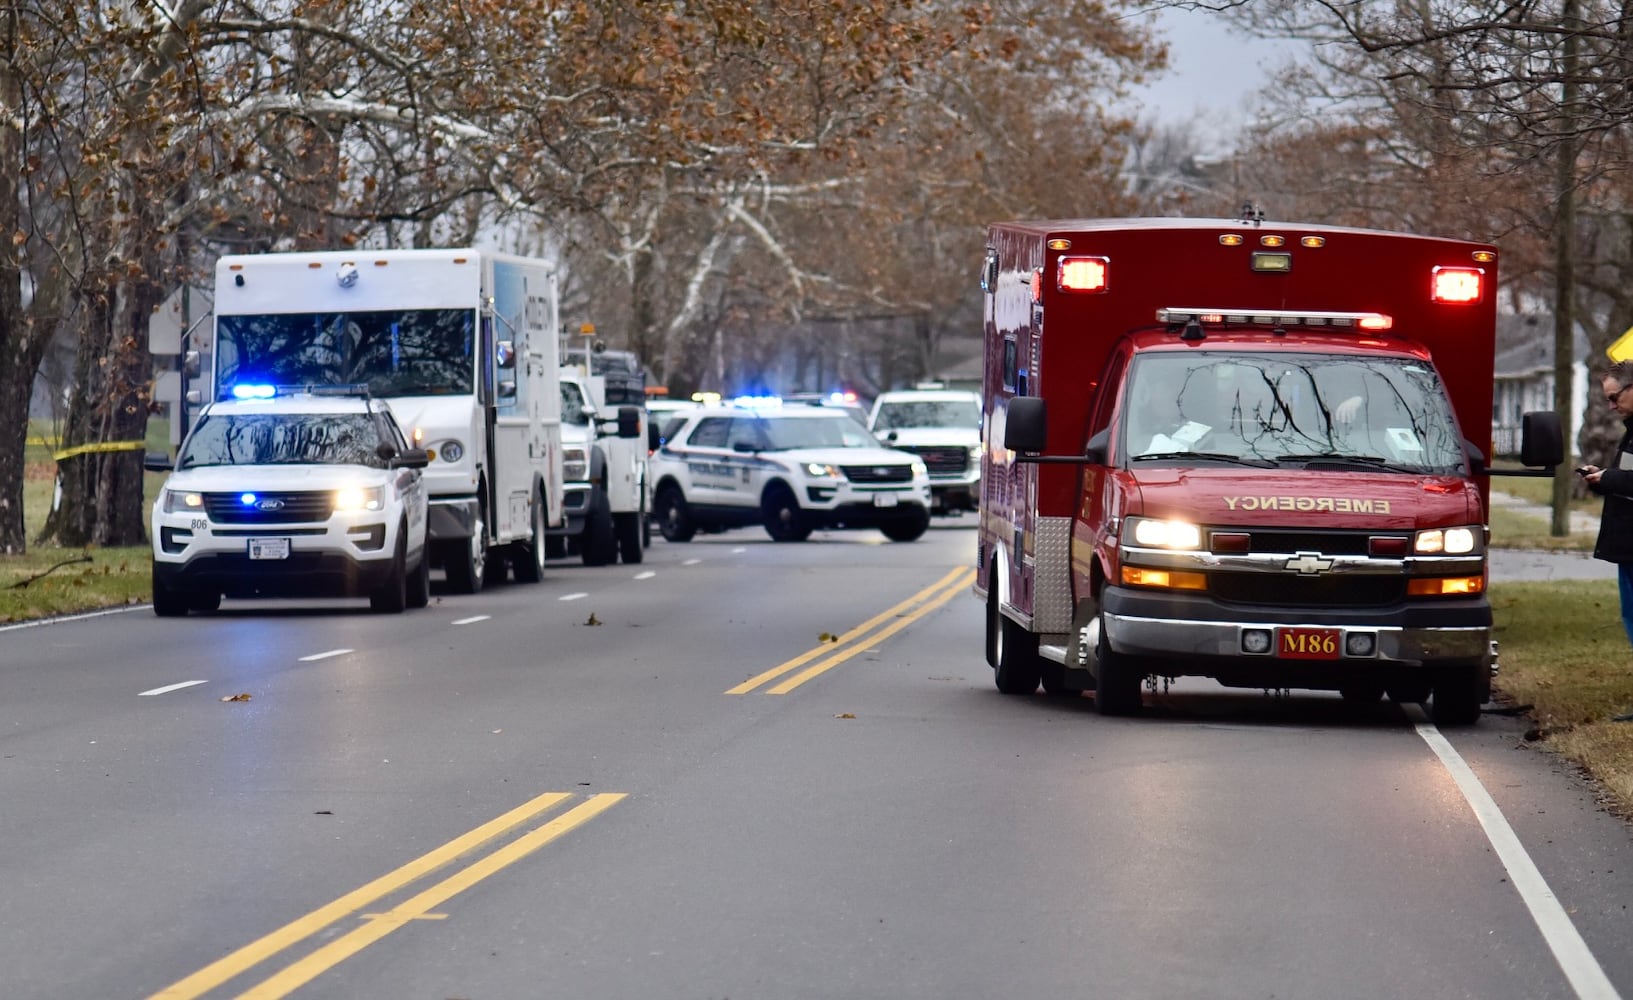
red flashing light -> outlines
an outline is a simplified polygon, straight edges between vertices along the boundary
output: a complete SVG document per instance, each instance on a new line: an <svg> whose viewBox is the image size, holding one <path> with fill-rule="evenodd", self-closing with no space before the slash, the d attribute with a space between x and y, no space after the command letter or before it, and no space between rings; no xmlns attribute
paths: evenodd
<svg viewBox="0 0 1633 1000"><path fill-rule="evenodd" d="M1358 325L1362 330L1377 331L1385 331L1392 328L1392 317L1385 315L1376 314L1359 317Z"/></svg>
<svg viewBox="0 0 1633 1000"><path fill-rule="evenodd" d="M1483 269L1464 267L1437 267L1432 270L1431 300L1436 302L1456 304L1479 302L1482 296Z"/></svg>
<svg viewBox="0 0 1633 1000"><path fill-rule="evenodd" d="M1057 266L1057 289L1064 292L1095 293L1107 291L1109 275L1109 259L1104 257L1060 257Z"/></svg>

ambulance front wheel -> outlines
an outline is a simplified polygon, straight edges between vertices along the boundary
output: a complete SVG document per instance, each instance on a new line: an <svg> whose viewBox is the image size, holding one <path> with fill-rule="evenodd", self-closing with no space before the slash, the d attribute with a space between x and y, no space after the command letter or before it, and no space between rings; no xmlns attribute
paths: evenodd
<svg viewBox="0 0 1633 1000"><path fill-rule="evenodd" d="M1489 669L1483 664L1443 668L1434 681L1430 713L1432 721L1438 726L1467 726L1475 724L1479 719L1483 705L1489 698Z"/></svg>
<svg viewBox="0 0 1633 1000"><path fill-rule="evenodd" d="M1041 682L1041 662L1038 652L1038 638L1000 613L995 588L989 590L988 645L994 667L995 686L1004 694L1033 694Z"/></svg>

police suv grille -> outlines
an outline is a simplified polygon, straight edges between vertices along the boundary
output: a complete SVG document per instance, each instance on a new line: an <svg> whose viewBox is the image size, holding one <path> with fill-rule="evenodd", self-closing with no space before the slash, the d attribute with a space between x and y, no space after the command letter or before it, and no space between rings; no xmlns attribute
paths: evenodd
<svg viewBox="0 0 1633 1000"><path fill-rule="evenodd" d="M961 474L968 470L969 452L967 448L952 446L908 446L896 445L896 450L906 451L918 455L926 465L931 476Z"/></svg>
<svg viewBox="0 0 1633 1000"><path fill-rule="evenodd" d="M240 493L204 493L205 506L210 520L220 523L261 525L324 521L330 517L332 506L332 494L328 492L256 492L256 504L245 504Z"/></svg>
<svg viewBox="0 0 1633 1000"><path fill-rule="evenodd" d="M1265 606L1324 608L1329 607L1375 607L1392 605L1405 600L1405 581L1403 577L1391 575L1369 576L1302 576L1295 574L1277 574L1217 572L1210 574L1209 587L1214 597L1223 602Z"/></svg>
<svg viewBox="0 0 1633 1000"><path fill-rule="evenodd" d="M889 465L871 465L841 466L842 472L849 481L857 483L891 483L910 482L912 478L912 470L910 465L898 463Z"/></svg>

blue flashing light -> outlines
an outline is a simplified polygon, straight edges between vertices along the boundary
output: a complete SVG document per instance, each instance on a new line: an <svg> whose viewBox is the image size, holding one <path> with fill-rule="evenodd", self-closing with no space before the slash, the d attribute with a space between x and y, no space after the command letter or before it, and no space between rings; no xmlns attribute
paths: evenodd
<svg viewBox="0 0 1633 1000"><path fill-rule="evenodd" d="M256 502L257 498L256 494L248 492L241 494L240 503L245 506L251 506Z"/></svg>
<svg viewBox="0 0 1633 1000"><path fill-rule="evenodd" d="M780 408L783 403L781 397L770 395L763 396L745 395L733 398L732 405L750 409L773 409Z"/></svg>
<svg viewBox="0 0 1633 1000"><path fill-rule="evenodd" d="M237 399L272 399L275 394L275 387L271 385L253 384L237 384L232 387L231 392L232 396Z"/></svg>

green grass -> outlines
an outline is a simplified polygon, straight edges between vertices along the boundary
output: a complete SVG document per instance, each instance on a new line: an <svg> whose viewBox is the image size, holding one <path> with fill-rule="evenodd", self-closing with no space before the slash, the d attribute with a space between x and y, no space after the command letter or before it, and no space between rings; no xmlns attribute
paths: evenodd
<svg viewBox="0 0 1633 1000"><path fill-rule="evenodd" d="M1494 548L1555 550L1560 551L1592 551L1597 531L1574 531L1563 537L1551 536L1549 520L1501 507L1494 507L1490 514L1491 543Z"/></svg>
<svg viewBox="0 0 1633 1000"><path fill-rule="evenodd" d="M1621 625L1617 587L1614 580L1510 583L1492 585L1491 597L1500 649L1500 670L1496 684L1506 698L1525 706L1544 745L1580 766L1600 782L1610 809L1633 819L1633 725L1609 722L1613 715L1633 710L1633 680L1628 639Z"/></svg>

